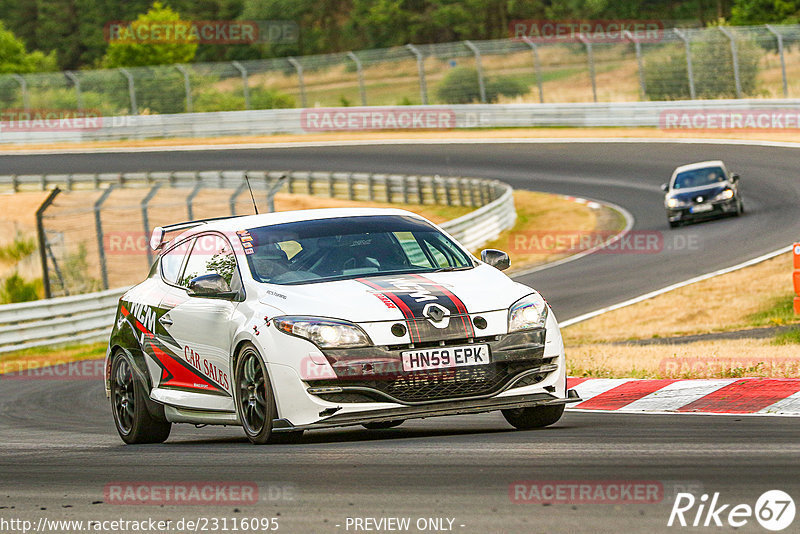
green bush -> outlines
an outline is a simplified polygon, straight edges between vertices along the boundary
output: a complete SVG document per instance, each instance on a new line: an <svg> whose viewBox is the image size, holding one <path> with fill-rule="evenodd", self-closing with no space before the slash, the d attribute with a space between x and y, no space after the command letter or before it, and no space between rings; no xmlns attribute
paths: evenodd
<svg viewBox="0 0 800 534"><path fill-rule="evenodd" d="M273 89L268 89L256 88L250 90L251 107L254 109L281 109L296 108L296 99L292 96Z"/></svg>
<svg viewBox="0 0 800 534"><path fill-rule="evenodd" d="M691 49L694 83L697 97L705 99L722 98L737 98L730 41L720 33L720 35L705 41L693 43ZM685 50L681 47L652 53L645 58L645 80L647 95L650 100L674 100L690 98ZM740 40L736 42L741 87L743 96L756 93L756 80L758 73L758 64L764 52L754 41Z"/></svg>
<svg viewBox="0 0 800 534"><path fill-rule="evenodd" d="M241 110L245 110L245 100L243 94L212 92L203 92L193 97L193 108L195 112L232 111Z"/></svg>
<svg viewBox="0 0 800 534"><path fill-rule="evenodd" d="M37 300L42 297L42 283L40 278L31 282L27 282L16 272L3 281L0 287L0 299L4 303L12 303L25 302Z"/></svg>
<svg viewBox="0 0 800 534"><path fill-rule="evenodd" d="M480 89L477 69L469 67L456 67L451 70L440 83L436 90L437 99L441 102L452 104L465 104L481 101L480 94ZM486 99L488 103L496 102L501 95L512 97L523 95L529 91L529 87L522 81L507 77L485 78Z"/></svg>

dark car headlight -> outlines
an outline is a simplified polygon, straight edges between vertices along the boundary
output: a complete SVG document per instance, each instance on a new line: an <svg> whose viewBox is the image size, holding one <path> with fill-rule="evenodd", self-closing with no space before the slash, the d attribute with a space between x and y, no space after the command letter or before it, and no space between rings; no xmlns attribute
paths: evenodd
<svg viewBox="0 0 800 534"><path fill-rule="evenodd" d="M548 308L547 304L541 295L537 293L533 293L515 302L509 309L508 322L508 333L526 329L541 328L545 326L548 313Z"/></svg>
<svg viewBox="0 0 800 534"><path fill-rule="evenodd" d="M284 316L272 319L277 329L284 333L306 339L321 348L349 348L371 346L372 342L369 337L358 325L342 320L301 316Z"/></svg>
<svg viewBox="0 0 800 534"><path fill-rule="evenodd" d="M666 199L665 203L667 208L678 208L683 207L687 205L687 202L678 199L678 198L671 197Z"/></svg>
<svg viewBox="0 0 800 534"><path fill-rule="evenodd" d="M732 199L735 195L734 191L731 189L725 189L713 198L715 201L722 200L727 200Z"/></svg>

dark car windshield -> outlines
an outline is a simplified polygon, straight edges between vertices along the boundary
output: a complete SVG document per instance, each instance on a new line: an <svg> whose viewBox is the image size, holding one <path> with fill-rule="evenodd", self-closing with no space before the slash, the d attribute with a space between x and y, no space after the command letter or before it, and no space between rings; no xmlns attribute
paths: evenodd
<svg viewBox="0 0 800 534"><path fill-rule="evenodd" d="M691 170L680 173L675 177L673 189L686 189L717 184L726 181L725 173L721 167L715 166L704 168Z"/></svg>
<svg viewBox="0 0 800 534"><path fill-rule="evenodd" d="M337 280L393 273L427 272L456 269L467 269L474 266L473 260L450 239L428 223L412 217L393 215L389 216L364 216L303 221L249 229L238 233L247 253L248 264L255 280L277 284L293 284Z"/></svg>

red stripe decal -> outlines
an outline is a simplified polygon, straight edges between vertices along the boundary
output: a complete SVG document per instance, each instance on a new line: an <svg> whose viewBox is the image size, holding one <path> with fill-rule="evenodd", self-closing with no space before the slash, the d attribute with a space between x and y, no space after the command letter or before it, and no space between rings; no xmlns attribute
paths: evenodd
<svg viewBox="0 0 800 534"><path fill-rule="evenodd" d="M743 413L749 413L756 412L800 391L800 381L788 379L747 379L734 382L715 391L678 409L679 412Z"/></svg>
<svg viewBox="0 0 800 534"><path fill-rule="evenodd" d="M405 317L409 332L411 342L419 342L421 338L413 313L407 305L396 295L391 292L385 290L378 285L366 279L356 279L356 280L376 290L389 299L399 308ZM412 324L416 333L416 340L412 329Z"/></svg>
<svg viewBox="0 0 800 534"><path fill-rule="evenodd" d="M678 380L673 379L665 380L636 380L624 383L612 389L598 395L588 400L575 405L575 408L601 410L614 410L619 409L668 385Z"/></svg>
<svg viewBox="0 0 800 534"><path fill-rule="evenodd" d="M468 313L467 308L459 298L445 287L432 281L431 280L420 275L412 275L411 276L422 280L440 291L453 302L454 305L459 314L462 314L461 320L467 337L476 337L471 322L467 321L463 315L467 315Z"/></svg>

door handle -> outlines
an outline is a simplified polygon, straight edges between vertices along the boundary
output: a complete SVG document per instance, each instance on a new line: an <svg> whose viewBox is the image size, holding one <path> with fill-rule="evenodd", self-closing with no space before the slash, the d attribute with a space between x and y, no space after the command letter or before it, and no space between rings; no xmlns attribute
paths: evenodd
<svg viewBox="0 0 800 534"><path fill-rule="evenodd" d="M173 325L173 320L165 315L158 319L160 323L165 326L169 326Z"/></svg>

